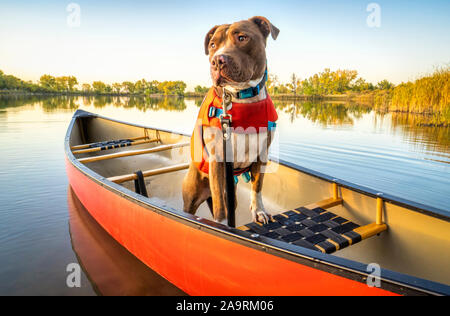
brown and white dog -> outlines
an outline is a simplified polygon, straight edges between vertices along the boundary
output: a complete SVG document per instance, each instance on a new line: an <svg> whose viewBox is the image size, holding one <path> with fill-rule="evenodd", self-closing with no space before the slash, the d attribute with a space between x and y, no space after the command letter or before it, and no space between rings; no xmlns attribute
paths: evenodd
<svg viewBox="0 0 450 316"><path fill-rule="evenodd" d="M231 92L233 104L252 104L269 98L266 88L258 89L259 93L249 98L240 99L235 95L240 91L256 86L264 80L267 70L265 49L268 36L271 35L273 39L277 38L280 31L265 18L257 16L250 19L234 23L215 26L207 34L205 40L205 52L209 57L212 81L214 86L210 92L214 92L218 96L223 96L223 89ZM219 222L224 220L227 216L226 211L224 166L221 134L213 133L203 130L203 141L209 156L207 173L201 171L195 163L191 163L189 170L183 182L183 191L184 211L193 214L203 202L207 202L215 220ZM234 133L232 135L234 156L246 157L243 159L234 159L234 168L250 170L251 176L251 201L250 210L252 214L253 221L264 223L269 222L270 216L264 209L261 193L264 174L262 170L267 160L261 159L262 149L252 150L250 140L251 136ZM269 146L272 138L271 131L257 133L258 144L265 143ZM243 142L237 141L238 136L246 138ZM238 146L239 143L245 143L245 146ZM264 148L266 155L268 148Z"/></svg>

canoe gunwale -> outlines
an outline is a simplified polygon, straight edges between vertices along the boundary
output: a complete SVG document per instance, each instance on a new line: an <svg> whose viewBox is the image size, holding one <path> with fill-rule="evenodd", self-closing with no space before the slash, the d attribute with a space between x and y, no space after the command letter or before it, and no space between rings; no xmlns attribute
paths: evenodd
<svg viewBox="0 0 450 316"><path fill-rule="evenodd" d="M120 121L77 109L71 121L65 137L65 153L69 162L84 175L101 186L149 210L182 223L228 240L283 258L356 281L364 283L370 274L367 270L367 265L356 261L318 252L272 239L263 236L253 237L250 233L237 229L231 228L221 224L189 214L183 213L164 204L154 201L150 203L148 199L129 190L118 184L109 181L78 161L71 151L69 142L72 129L77 119L83 117L96 117L114 122L142 128L151 129L183 136L189 136L187 134ZM396 293L411 295L425 294L438 295L450 295L450 287L444 284L418 278L382 268L381 273L381 288ZM341 186L366 195L377 197L376 191L341 180L333 178L321 173L281 160L277 160L278 163L329 182L336 182ZM413 205L397 200L391 200L392 196L383 194L383 200L435 217L450 221L448 216L438 214L420 208L421 204Z"/></svg>

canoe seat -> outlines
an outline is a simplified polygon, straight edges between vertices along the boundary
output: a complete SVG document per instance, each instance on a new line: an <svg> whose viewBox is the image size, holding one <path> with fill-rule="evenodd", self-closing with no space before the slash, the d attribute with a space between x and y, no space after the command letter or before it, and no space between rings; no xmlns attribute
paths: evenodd
<svg viewBox="0 0 450 316"><path fill-rule="evenodd" d="M373 223L365 226L361 226L337 215L320 207L309 209L305 207L302 207L273 216L273 220L265 225L258 223L251 223L238 228L270 238L329 254L359 242L365 239L380 233L387 229L387 224L379 224Z"/></svg>
<svg viewBox="0 0 450 316"><path fill-rule="evenodd" d="M120 140L116 140L100 142L89 144L89 148L103 147L106 149L112 149L117 148L130 146L131 145L133 141L130 139L122 139Z"/></svg>

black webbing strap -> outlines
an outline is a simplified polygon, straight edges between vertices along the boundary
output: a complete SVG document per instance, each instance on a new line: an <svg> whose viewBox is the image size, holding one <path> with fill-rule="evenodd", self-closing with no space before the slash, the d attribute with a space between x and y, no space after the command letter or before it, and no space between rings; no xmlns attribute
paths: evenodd
<svg viewBox="0 0 450 316"><path fill-rule="evenodd" d="M223 139L223 150L225 170L225 192L226 198L227 218L229 227L235 227L235 208L236 204L235 197L235 187L234 174L233 161L234 157L233 155L231 127L231 116L226 116L226 114L220 117ZM223 108L225 109L227 105L224 101ZM225 96L224 99L225 102Z"/></svg>
<svg viewBox="0 0 450 316"><path fill-rule="evenodd" d="M94 148L101 147L101 150L113 149L117 148L126 147L132 145L133 141L129 139L124 139L120 140L108 141L94 143L89 145L89 148Z"/></svg>
<svg viewBox="0 0 450 316"><path fill-rule="evenodd" d="M146 197L148 197L148 193L147 192L143 174L141 170L135 172L137 179L134 180L135 188L135 192Z"/></svg>

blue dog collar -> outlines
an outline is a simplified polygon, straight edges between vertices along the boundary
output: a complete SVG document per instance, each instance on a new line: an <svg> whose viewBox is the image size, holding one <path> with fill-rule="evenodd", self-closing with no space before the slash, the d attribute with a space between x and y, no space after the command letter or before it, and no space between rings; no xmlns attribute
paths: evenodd
<svg viewBox="0 0 450 316"><path fill-rule="evenodd" d="M267 66L263 77L263 78L257 86L238 91L237 93L233 93L228 91L226 92L229 93L234 97L237 99L246 99L254 97L258 95L265 85L268 79L268 73Z"/></svg>

